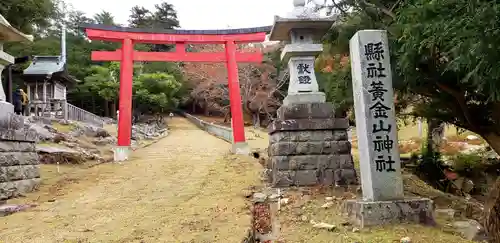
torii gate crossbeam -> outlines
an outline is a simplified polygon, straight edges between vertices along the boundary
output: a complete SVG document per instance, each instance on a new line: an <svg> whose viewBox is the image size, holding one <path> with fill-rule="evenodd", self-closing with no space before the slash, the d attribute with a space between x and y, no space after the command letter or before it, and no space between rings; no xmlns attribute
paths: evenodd
<svg viewBox="0 0 500 243"><path fill-rule="evenodd" d="M128 159L128 151L130 146L131 130L133 61L173 61L196 62L225 62L227 66L230 107L232 118L233 146L233 153L247 153L248 149L245 140L242 104L238 75L238 62L262 62L262 52L249 53L237 52L235 45L241 43L264 42L267 33L271 31L271 26L254 28L218 30L156 30L119 27L113 27L98 25L84 25L88 39L123 43L121 49L113 51L92 51L92 61L120 61L119 117L118 126L118 143L115 152L115 161L123 161ZM189 53L185 51L185 44L225 44L225 53ZM137 43L164 44L174 44L176 47L174 52L147 52L135 51L133 45Z"/></svg>

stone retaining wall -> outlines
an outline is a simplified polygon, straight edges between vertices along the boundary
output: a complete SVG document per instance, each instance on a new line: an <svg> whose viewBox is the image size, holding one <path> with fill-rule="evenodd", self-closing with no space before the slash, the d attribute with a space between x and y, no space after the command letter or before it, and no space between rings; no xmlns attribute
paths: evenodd
<svg viewBox="0 0 500 243"><path fill-rule="evenodd" d="M34 134L22 130L0 129L0 201L4 201L11 198L19 196L37 189L41 181L40 176L38 155L35 150L35 139Z"/></svg>
<svg viewBox="0 0 500 243"><path fill-rule="evenodd" d="M283 106L278 109L278 118L268 126L270 137L268 170L271 171L270 177L273 186L279 187L325 185L344 185L357 184L357 179L351 152L351 145L348 139L347 129L349 125L347 119L334 117L333 105L328 103L313 103L309 104L298 104Z"/></svg>
<svg viewBox="0 0 500 243"><path fill-rule="evenodd" d="M187 119L201 129L213 135L230 143L234 142L233 141L232 133L232 129L214 124L209 123L189 114L185 113L182 113Z"/></svg>

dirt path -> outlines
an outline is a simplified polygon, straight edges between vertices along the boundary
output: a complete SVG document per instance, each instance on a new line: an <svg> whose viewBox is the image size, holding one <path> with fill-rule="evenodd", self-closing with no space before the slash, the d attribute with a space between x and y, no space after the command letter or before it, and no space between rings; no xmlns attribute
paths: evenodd
<svg viewBox="0 0 500 243"><path fill-rule="evenodd" d="M244 236L250 224L249 211L241 194L241 190L257 182L258 164L249 162L240 162L241 158L228 155L231 145L200 130L181 118L175 118L170 122L172 129L171 134L157 143L135 152L130 161L122 164L107 164L86 170L85 178L60 192L55 202L40 202L38 207L31 210L0 218L0 242L34 242L38 243L49 242L231 242L239 242Z"/></svg>

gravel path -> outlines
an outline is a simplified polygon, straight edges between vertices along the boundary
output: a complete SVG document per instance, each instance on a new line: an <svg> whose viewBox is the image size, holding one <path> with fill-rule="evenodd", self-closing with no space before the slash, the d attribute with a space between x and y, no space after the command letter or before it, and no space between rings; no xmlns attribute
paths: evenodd
<svg viewBox="0 0 500 243"><path fill-rule="evenodd" d="M0 242L39 243L52 242L238 242L242 240L250 224L249 212L240 191L257 181L255 174L259 166L238 161L242 158L228 155L231 145L200 130L182 118L175 118L169 123L172 130L169 136L146 148L134 152L131 161L121 164L110 163L85 170L84 178L66 188L53 202L43 201L34 209L0 218ZM37 193L33 193L30 198L35 197Z"/></svg>

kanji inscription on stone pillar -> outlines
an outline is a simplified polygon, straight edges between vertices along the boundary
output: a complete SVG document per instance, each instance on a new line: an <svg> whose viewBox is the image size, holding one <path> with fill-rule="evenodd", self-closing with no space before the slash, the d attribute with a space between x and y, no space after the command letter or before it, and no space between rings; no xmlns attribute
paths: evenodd
<svg viewBox="0 0 500 243"><path fill-rule="evenodd" d="M397 135L397 125L395 116L392 79L387 35L385 30L363 30L356 33L350 41L350 51L353 85L353 90L360 163L362 190L364 200L377 201L403 199L403 187Z"/></svg>

